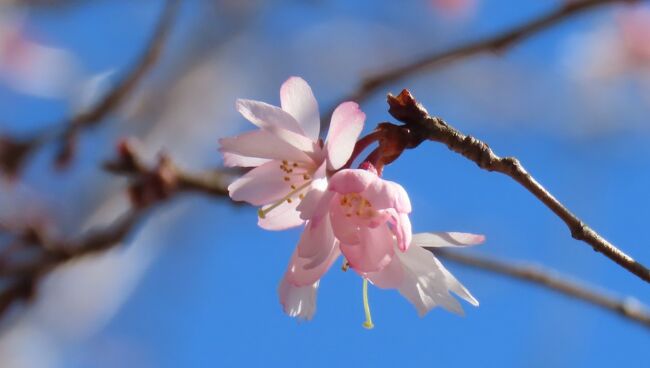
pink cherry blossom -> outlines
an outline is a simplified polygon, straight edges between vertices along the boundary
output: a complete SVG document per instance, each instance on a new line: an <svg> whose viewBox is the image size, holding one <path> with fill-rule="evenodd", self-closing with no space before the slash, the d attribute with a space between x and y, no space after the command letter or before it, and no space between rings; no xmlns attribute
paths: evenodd
<svg viewBox="0 0 650 368"><path fill-rule="evenodd" d="M333 113L325 144L319 138L320 122L318 105L309 85L300 77L291 77L282 86L280 92L281 108L263 102L240 99L236 102L237 111L260 129L233 137L220 139L225 166L255 167L228 187L232 200L243 201L261 207L258 225L266 229L279 230L301 225L305 222L296 209L300 202L309 193L316 179L326 178L326 173L340 168L348 161L365 120L365 115L354 102L345 102L339 105Z"/></svg>
<svg viewBox="0 0 650 368"><path fill-rule="evenodd" d="M361 273L361 276L367 279L380 288L396 289L415 306L420 316L424 316L432 308L440 306L449 311L462 315L463 311L459 303L450 293L451 291L474 306L478 306L478 302L469 292L442 264L432 253L424 248L449 247L460 247L478 244L484 242L484 236L466 233L448 232L414 234L409 247L403 253L397 246L397 242L394 242L394 255L389 264L377 272ZM278 291L281 303L285 312L290 316L308 320L312 318L316 310L316 296L321 276L330 268L340 253L338 240L330 236L321 237L324 231L321 227L312 228L309 232L305 231L289 265ZM323 247L323 252L317 256L311 255L300 256L299 252L301 247L316 239L321 239L319 246ZM328 221L326 216L324 222Z"/></svg>
<svg viewBox="0 0 650 368"><path fill-rule="evenodd" d="M348 266L364 278L383 288L394 288L415 305L421 316L438 304L455 313L463 313L459 303L448 293L449 289L476 306L476 300L442 265L433 255L421 247L453 246L477 244L484 240L483 236L459 233L435 233L412 235L408 215L411 211L411 205L407 193L399 184L381 179L371 165L365 164L363 169L345 169L333 174L327 183L322 179L318 180L298 208L307 224L278 290L281 303L285 312L291 316L310 320L316 311L316 296L320 279L340 255L344 256ZM367 312L367 327L371 327L372 323ZM367 303L365 287L364 283L364 303Z"/></svg>
<svg viewBox="0 0 650 368"><path fill-rule="evenodd" d="M329 191L334 193L329 204L329 212L333 233L340 242L341 251L352 268L361 273L379 271L390 262L393 257L395 244L400 251L406 251L411 240L411 225L408 215L411 211L411 204L407 194L403 187L396 183L381 179L370 165L370 170L356 169L341 170L331 177L329 185Z"/></svg>

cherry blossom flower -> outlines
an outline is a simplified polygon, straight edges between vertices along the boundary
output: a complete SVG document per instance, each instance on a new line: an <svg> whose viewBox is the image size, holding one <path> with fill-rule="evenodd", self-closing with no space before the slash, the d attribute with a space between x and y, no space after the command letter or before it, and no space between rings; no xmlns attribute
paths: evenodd
<svg viewBox="0 0 650 368"><path fill-rule="evenodd" d="M365 115L354 102L344 102L334 110L325 144L318 138L320 123L318 105L309 85L300 77L291 77L282 86L280 92L281 108L263 102L240 99L236 102L237 111L260 129L233 137L220 139L225 166L255 167L251 171L232 183L228 189L232 199L263 207L259 211L259 226L271 230L279 230L301 225L304 221L295 209L304 197L309 193L314 182L319 179L326 179L327 173L340 169L350 157L365 120Z"/></svg>
<svg viewBox="0 0 650 368"><path fill-rule="evenodd" d="M451 247L461 247L479 244L484 241L484 236L466 233L448 232L415 234L408 249L403 253L394 242L395 255L389 264L380 271L371 273L359 273L364 279L364 305L368 321L363 325L371 329L372 325L369 313L367 297L366 280L370 280L377 287L388 289L396 289L410 302L414 305L421 317L434 307L439 306L451 312L462 315L463 310L460 304L450 293L451 291L474 306L478 306L478 302L462 284L452 275L432 253L424 248ZM317 231L309 235L306 231L301 239L298 248L294 253L288 268L278 290L281 303L285 312L289 315L301 319L310 320L316 312L316 296L320 278L331 266L340 254L338 240L325 236L322 240L322 244L329 244L330 252L321 260L317 257L300 257L299 252L300 247L317 238L316 235L325 235Z"/></svg>
<svg viewBox="0 0 650 368"><path fill-rule="evenodd" d="M291 316L310 320L315 312L317 291L320 279L340 255L345 256L345 266L351 268L364 278L364 302L367 318L366 327L372 327L367 300L367 279L380 287L398 289L422 314L437 305L458 313L463 313L457 301L448 294L450 289L471 303L477 302L439 262L433 255L420 247L478 244L484 240L482 236L457 233L421 234L413 238L409 217L411 206L407 193L399 184L382 179L377 174L372 165L364 164L362 169L344 169L334 174L327 183L322 179L316 182L312 190L297 208L307 223L278 290L281 303L285 312Z"/></svg>

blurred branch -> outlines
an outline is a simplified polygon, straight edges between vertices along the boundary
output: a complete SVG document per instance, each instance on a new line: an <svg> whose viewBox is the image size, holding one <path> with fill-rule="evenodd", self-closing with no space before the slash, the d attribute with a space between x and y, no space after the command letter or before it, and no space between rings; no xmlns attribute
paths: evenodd
<svg viewBox="0 0 650 368"><path fill-rule="evenodd" d="M139 60L125 77L108 93L92 107L70 118L61 124L57 124L53 130L49 127L27 139L21 139L6 137L0 137L0 171L11 177L17 175L31 153L40 147L51 142L59 142L60 148L55 159L59 166L65 166L73 157L77 138L81 130L97 125L123 102L135 89L138 84L159 59L168 38L169 33L180 4L180 0L167 0L166 4L155 31L151 39Z"/></svg>
<svg viewBox="0 0 650 368"><path fill-rule="evenodd" d="M650 311L633 297L618 299L587 287L578 282L570 281L568 277L551 270L546 270L538 266L515 264L490 258L443 250L438 248L427 248L440 257L456 263L490 272L507 276L511 278L524 281L544 287L573 298L582 300L590 304L597 305L604 309L617 314L632 321L640 324L650 329Z"/></svg>
<svg viewBox="0 0 650 368"><path fill-rule="evenodd" d="M645 266L623 252L592 229L568 209L534 178L530 175L519 161L513 157L500 157L494 153L486 143L468 135L464 134L448 124L441 118L430 116L426 109L415 100L408 90L403 90L399 96L388 95L389 112L395 118L406 125L398 126L386 123L380 125L380 129L384 129L386 133L391 135L391 144L386 150L390 161L394 160L405 148L414 148L424 141L428 140L443 143L451 150L476 163L479 167L488 171L495 171L510 177L525 188L559 217L568 227L573 238L583 241L588 244L596 251L601 253L619 265L643 280L650 283L650 270Z"/></svg>
<svg viewBox="0 0 650 368"><path fill-rule="evenodd" d="M148 209L169 199L178 194L186 192L197 192L216 197L227 197L226 181L228 175L218 171L212 171L200 174L185 172L175 165L168 156L161 155L157 164L152 167L146 166L126 141L119 145L118 158L105 164L106 169L115 174L125 176L129 179L128 192L130 196L132 207L110 224L93 228L76 239L49 239L38 227L29 227L17 230L11 229L6 225L0 224L0 231L12 236L17 244L22 245L22 249L13 244L5 248L0 255L0 275L6 285L0 293L0 317L4 314L10 306L21 300L29 300L34 296L39 282L55 268L70 261L111 249L120 244L145 217ZM21 262L11 258L12 254L21 251L36 252L29 262Z"/></svg>
<svg viewBox="0 0 650 368"><path fill-rule="evenodd" d="M549 13L534 19L500 34L470 42L464 45L428 55L414 61L384 71L364 79L355 91L338 102L350 100L360 102L366 99L375 92L384 86L425 70L450 64L455 61L485 52L491 52L496 53L505 51L516 44L556 24L582 13L604 5L615 3L634 3L640 0L576 0L572 1L563 1L561 6ZM323 121L329 122L333 108Z"/></svg>

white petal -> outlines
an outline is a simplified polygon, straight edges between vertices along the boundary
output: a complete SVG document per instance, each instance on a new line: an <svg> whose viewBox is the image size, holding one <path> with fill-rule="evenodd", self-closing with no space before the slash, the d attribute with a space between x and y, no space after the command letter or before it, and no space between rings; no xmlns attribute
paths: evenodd
<svg viewBox="0 0 650 368"><path fill-rule="evenodd" d="M320 122L319 111L317 102L309 85L302 78L296 77L291 77L282 85L280 95L282 108L293 116L301 126L306 136L313 140L317 142L320 128Z"/></svg>
<svg viewBox="0 0 650 368"><path fill-rule="evenodd" d="M299 287L292 285L284 277L279 286L278 291L279 298L285 313L290 316L305 320L311 320L316 311L316 302L317 290L320 282L318 281L311 285Z"/></svg>
<svg viewBox="0 0 650 368"><path fill-rule="evenodd" d="M280 167L281 163L278 161L270 161L250 171L229 185L228 190L231 198L236 201L244 201L256 206L259 206L272 203L284 197L292 190L289 183L284 180L284 173Z"/></svg>
<svg viewBox="0 0 650 368"><path fill-rule="evenodd" d="M300 162L304 162L313 165L313 161L309 155L270 132L262 130L255 130L233 137L223 138L219 140L221 153L231 153L242 156L266 159L286 160Z"/></svg>
<svg viewBox="0 0 650 368"><path fill-rule="evenodd" d="M326 147L329 169L339 169L347 162L351 155L357 140L362 130L365 119L365 115L359 108L358 104L351 102L344 102L337 107L333 113L326 141Z"/></svg>
<svg viewBox="0 0 650 368"><path fill-rule="evenodd" d="M292 115L280 108L263 102L244 99L238 99L236 102L236 108L244 117L255 125L263 129L268 129L274 127L285 129L300 134L304 134L303 129Z"/></svg>
<svg viewBox="0 0 650 368"><path fill-rule="evenodd" d="M421 317L431 309L439 305L451 312L463 315L463 311L458 301L448 292L451 290L475 306L479 304L469 293L444 267L435 257L432 253L412 243L405 253L396 252L402 263L404 271L404 279L398 290L405 297L415 306Z"/></svg>
<svg viewBox="0 0 650 368"><path fill-rule="evenodd" d="M276 208L266 214L264 218L258 218L258 225L262 228L268 230L283 230L301 225L305 222L300 218L299 213L296 209L299 202L298 200L292 200L291 204L285 201Z"/></svg>
<svg viewBox="0 0 650 368"><path fill-rule="evenodd" d="M261 102L249 100L237 100L237 110L245 117L263 130L266 130L287 143L301 150L310 154L315 154L318 149L318 145L316 141L306 136L301 127L289 113L277 107Z"/></svg>
<svg viewBox="0 0 650 368"><path fill-rule="evenodd" d="M482 235L468 233L452 232L434 232L430 233L422 233L414 234L413 237L412 243L424 247L445 247L468 246L480 244L485 241L485 237Z"/></svg>
<svg viewBox="0 0 650 368"><path fill-rule="evenodd" d="M249 157L227 152L223 152L223 162L224 166L229 167L256 167L270 161L268 159L253 157Z"/></svg>

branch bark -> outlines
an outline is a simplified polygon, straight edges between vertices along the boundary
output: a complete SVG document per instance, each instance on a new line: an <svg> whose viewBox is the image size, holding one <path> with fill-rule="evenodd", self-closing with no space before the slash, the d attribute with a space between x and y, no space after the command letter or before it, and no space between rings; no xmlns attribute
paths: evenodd
<svg viewBox="0 0 650 368"><path fill-rule="evenodd" d="M0 226L0 231L11 235L23 247L11 246L9 251L0 253L0 277L7 281L5 286L0 293L0 317L13 305L22 300L29 300L35 295L39 282L53 270L66 262L108 250L120 244L131 233L133 229L147 214L149 209L181 193L196 192L219 198L227 198L226 174L216 171L210 171L203 173L189 173L176 166L168 156L161 156L158 163L153 167L146 166L140 158L125 141L119 145L119 158L104 165L109 172L129 178L128 192L132 202L132 207L109 224L96 227L74 239L48 239L38 228L10 229L5 225ZM29 262L12 262L11 255L25 250L36 253Z"/></svg>
<svg viewBox="0 0 650 368"><path fill-rule="evenodd" d="M427 140L443 143L451 150L476 163L479 167L488 171L498 172L508 176L525 188L547 207L567 225L573 238L580 240L588 244L596 251L601 253L622 267L650 284L650 270L605 239L574 214L537 181L523 166L515 157L501 157L495 154L489 146L484 142L471 136L463 134L440 118L431 116L422 105L418 103L408 90L403 90L399 96L388 95L389 112L394 117L405 124L402 129L403 134L408 135L408 143L407 148L412 148Z"/></svg>
<svg viewBox="0 0 650 368"><path fill-rule="evenodd" d="M640 0L576 0L574 1L563 1L561 6L550 12L500 34L477 40L445 51L432 53L414 61L383 71L363 80L357 90L341 101L353 100L359 102L365 100L374 92L387 85L398 81L408 76L433 68L450 64L455 61L478 54L486 52L503 52L518 43L536 34L569 18L605 5L616 3L634 3Z"/></svg>
<svg viewBox="0 0 650 368"><path fill-rule="evenodd" d="M580 282L572 281L566 276L551 270L546 270L538 266L523 265L464 253L446 251L439 248L427 248L441 258L470 267L506 276L516 280L520 280L546 288L576 299L582 300L590 304L598 306L606 310L617 314L624 318L650 329L650 311L633 297L616 298L587 287Z"/></svg>

